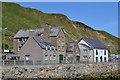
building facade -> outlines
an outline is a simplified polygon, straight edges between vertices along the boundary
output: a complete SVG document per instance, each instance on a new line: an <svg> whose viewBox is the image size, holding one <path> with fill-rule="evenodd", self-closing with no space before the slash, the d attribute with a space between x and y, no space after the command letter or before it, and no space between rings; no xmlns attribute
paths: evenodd
<svg viewBox="0 0 120 80"><path fill-rule="evenodd" d="M78 44L80 51L80 61L83 62L108 62L108 49L104 44L97 40L86 38L81 38Z"/></svg>
<svg viewBox="0 0 120 80"><path fill-rule="evenodd" d="M80 54L77 44L77 42L72 42L74 43L67 43L66 47L67 45L66 49L67 57L66 55L66 60L69 64L70 63L80 62Z"/></svg>
<svg viewBox="0 0 120 80"><path fill-rule="evenodd" d="M29 41L33 41L35 41L31 39L30 36L43 37L47 38L53 45L54 43L55 48L55 52L57 55L56 54L57 58L56 59L57 63L61 63L65 61L66 53L66 46L65 35L63 29L64 28L58 27L51 27L48 25L47 24L44 28L34 29L30 29L34 32L32 34L28 32L30 32L30 30L19 30L15 36L14 37L13 43L14 43L13 47L14 49L14 53L19 55L20 54L22 53L23 55L23 51L25 51L24 55L25 54L27 50L25 49L27 49L26 45L26 43L28 47L28 41ZM43 53L45 52L45 48L44 50L40 49L42 50L38 50L41 51L36 53L40 54L38 53ZM30 44L34 46L32 46L32 47L37 49L37 45L35 48L35 45L31 44L33 43L31 42L32 43L29 42L29 46L30 46ZM30 51L32 52L29 48L28 52ZM40 57L39 55L40 59L44 60ZM54 51L52 51L53 53L54 55ZM33 60L35 59L30 58ZM39 40L41 40L40 37ZM33 56L32 53L31 55ZM51 52L50 54L52 54Z"/></svg>

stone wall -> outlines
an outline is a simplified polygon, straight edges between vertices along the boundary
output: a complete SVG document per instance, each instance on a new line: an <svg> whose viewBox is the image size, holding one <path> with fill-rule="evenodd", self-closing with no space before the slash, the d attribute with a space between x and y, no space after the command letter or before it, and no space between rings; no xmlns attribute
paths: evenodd
<svg viewBox="0 0 120 80"><path fill-rule="evenodd" d="M115 73L118 72L118 63L98 63L96 64L72 64L52 65L36 66L23 66L19 67L21 66L17 67L3 67L3 78L79 78L83 76L91 76L111 73Z"/></svg>

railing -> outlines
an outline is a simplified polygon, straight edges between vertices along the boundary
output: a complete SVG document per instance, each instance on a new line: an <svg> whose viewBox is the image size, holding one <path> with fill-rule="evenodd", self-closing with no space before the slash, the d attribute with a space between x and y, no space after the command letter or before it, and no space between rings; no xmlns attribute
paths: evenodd
<svg viewBox="0 0 120 80"><path fill-rule="evenodd" d="M47 64L42 64L42 62L38 60L39 61L25 60L3 60L1 61L0 62L0 66L23 66L36 65L57 65L57 63L55 64L51 63ZM96 62L98 63L94 62L87 62L81 61L77 61L70 63L66 63L68 62L64 61L61 63L58 64L95 64L108 63L119 63L120 61L104 62Z"/></svg>
<svg viewBox="0 0 120 80"><path fill-rule="evenodd" d="M37 61L27 60L22 61L24 60L2 60L1 62L0 60L0 65L5 66L17 66L30 65L41 65L41 61Z"/></svg>

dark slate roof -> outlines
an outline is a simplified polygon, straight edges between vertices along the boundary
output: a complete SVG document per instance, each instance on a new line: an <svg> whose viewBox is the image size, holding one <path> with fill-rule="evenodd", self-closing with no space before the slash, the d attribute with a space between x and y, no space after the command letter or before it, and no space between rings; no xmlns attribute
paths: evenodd
<svg viewBox="0 0 120 80"><path fill-rule="evenodd" d="M67 43L67 47L66 51L70 52L75 50L76 43Z"/></svg>
<svg viewBox="0 0 120 80"><path fill-rule="evenodd" d="M28 29L26 30L19 30L15 36L14 37L14 38L18 38L27 37L29 36L29 30ZM53 37L51 36L57 36L59 32L61 29L61 27L51 27L51 30L49 36ZM44 28L39 28L37 29L32 29L35 33L36 34L40 34L44 32Z"/></svg>
<svg viewBox="0 0 120 80"><path fill-rule="evenodd" d="M103 44L103 43L98 40L86 38L81 38L84 40L90 45L95 48L106 49L108 49L108 47Z"/></svg>
<svg viewBox="0 0 120 80"><path fill-rule="evenodd" d="M34 36L33 39L37 42L40 47L44 49L45 48L47 47L45 46L54 46L55 48L55 45L46 37L41 36L37 37L39 36Z"/></svg>

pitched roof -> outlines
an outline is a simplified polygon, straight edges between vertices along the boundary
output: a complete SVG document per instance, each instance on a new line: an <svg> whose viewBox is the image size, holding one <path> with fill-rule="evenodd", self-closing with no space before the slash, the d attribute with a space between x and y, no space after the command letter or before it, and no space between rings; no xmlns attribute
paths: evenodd
<svg viewBox="0 0 120 80"><path fill-rule="evenodd" d="M45 48L47 47L45 46L54 46L55 48L55 45L46 37L41 36L37 37L39 36L34 36L33 39L37 42L40 47L44 49Z"/></svg>
<svg viewBox="0 0 120 80"><path fill-rule="evenodd" d="M27 37L29 36L29 30L28 29L26 30L22 30L22 29L18 31L14 37L14 38L18 38ZM59 32L61 29L61 27L52 27L49 35L50 37L55 36L57 36ZM37 29L32 29L35 33L36 34L40 34L44 32L44 28L39 28Z"/></svg>
<svg viewBox="0 0 120 80"><path fill-rule="evenodd" d="M98 40L86 38L81 38L88 43L90 45L95 48L106 49L108 49L108 47L103 44L103 43Z"/></svg>
<svg viewBox="0 0 120 80"><path fill-rule="evenodd" d="M93 48L88 46L85 44L79 44L86 47L90 49L94 49Z"/></svg>
<svg viewBox="0 0 120 80"><path fill-rule="evenodd" d="M75 50L76 43L67 43L67 46L66 51L70 52Z"/></svg>

